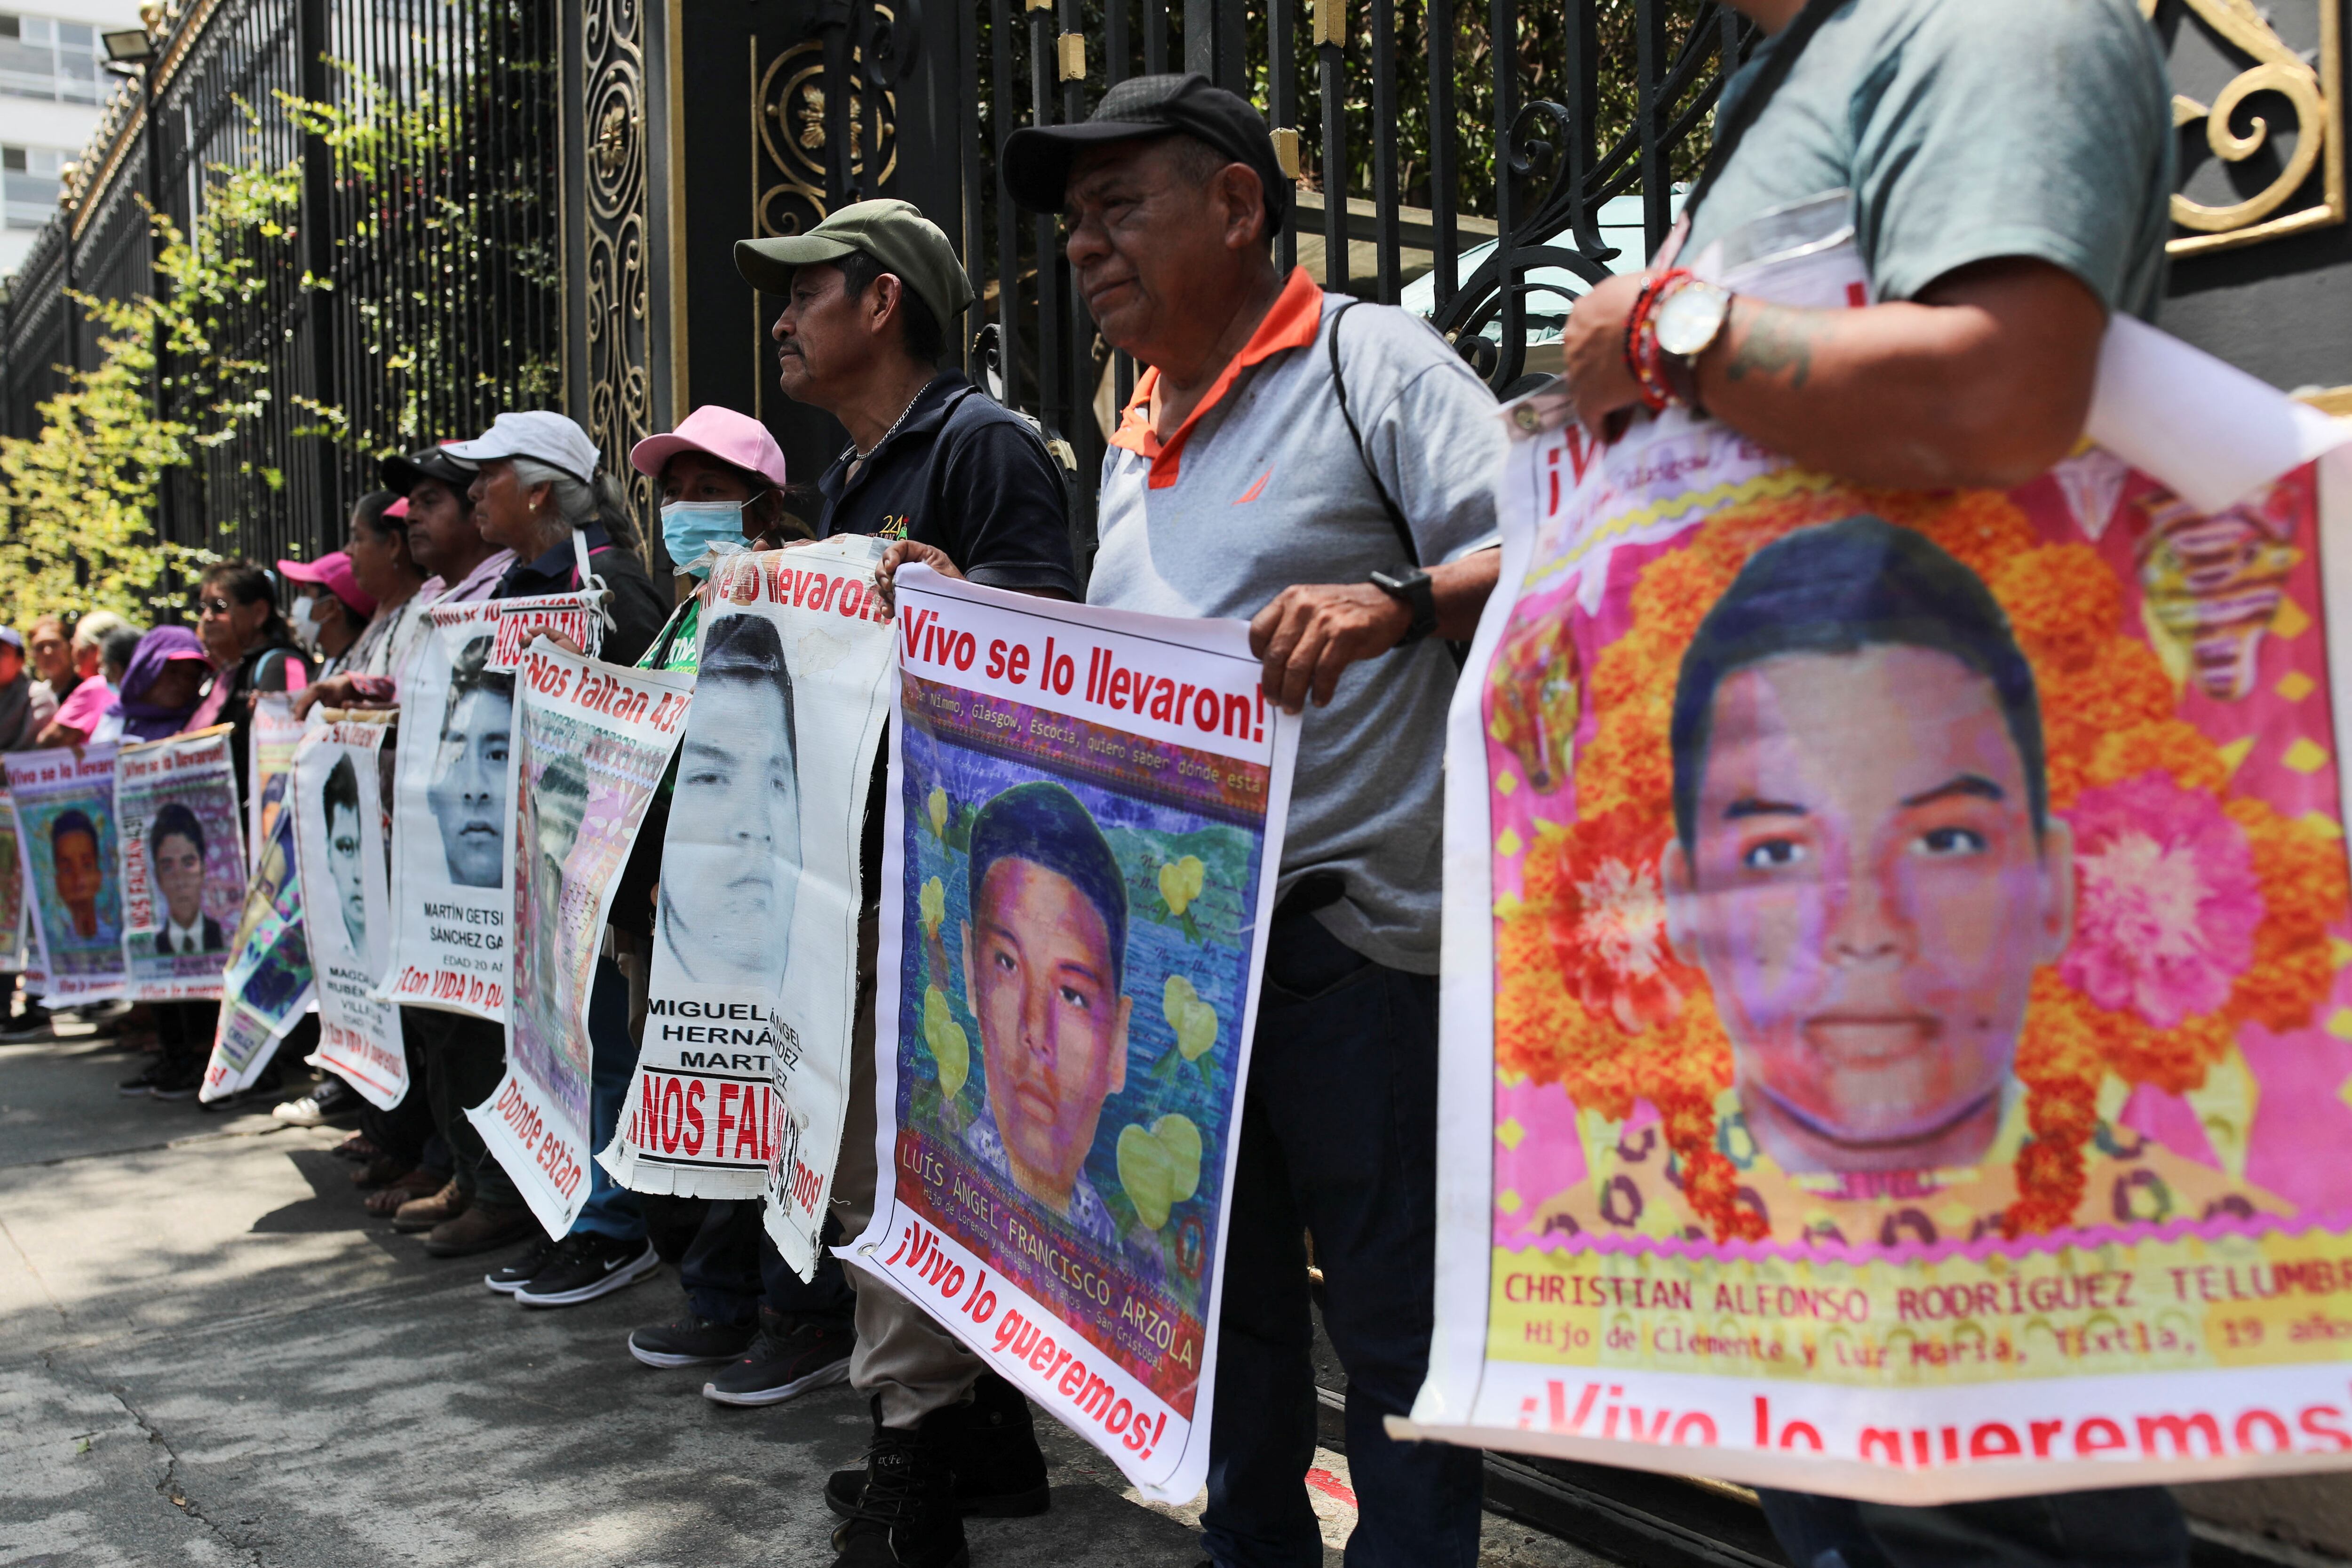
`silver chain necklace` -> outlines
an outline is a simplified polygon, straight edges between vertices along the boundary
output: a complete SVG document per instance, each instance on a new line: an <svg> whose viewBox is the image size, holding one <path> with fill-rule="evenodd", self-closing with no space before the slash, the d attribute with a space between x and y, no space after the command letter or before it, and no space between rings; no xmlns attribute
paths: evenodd
<svg viewBox="0 0 2352 1568"><path fill-rule="evenodd" d="M877 440L873 447L861 451L852 443L852 452L855 458L860 464L871 457L872 453L898 430L928 386L928 383L922 387L919 387L897 418Z"/></svg>

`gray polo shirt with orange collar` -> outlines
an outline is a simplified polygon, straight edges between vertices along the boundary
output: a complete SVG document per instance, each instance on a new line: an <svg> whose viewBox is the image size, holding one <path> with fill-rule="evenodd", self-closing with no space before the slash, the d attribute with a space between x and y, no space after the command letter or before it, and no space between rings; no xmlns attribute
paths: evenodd
<svg viewBox="0 0 2352 1568"><path fill-rule="evenodd" d="M1396 309L1364 304L1348 311L1339 333L1347 395L1365 439L1360 458L1336 398L1326 335L1345 297L1322 293L1302 269L1294 272L1268 318L1200 407L1163 446L1149 430L1151 371L1145 374L1106 458L1089 603L1164 616L1250 618L1290 584L1362 583L1370 571L1403 565L1402 546L1367 470L1367 459L1408 520L1423 566L1449 562L1496 542L1494 491L1507 441L1490 391L1425 322ZM1338 872L1347 892L1318 915L1333 935L1370 959L1410 973L1436 973L1440 949L1444 725L1456 671L1444 646L1432 638L1349 668L1328 707L1306 710L1278 886L1285 895L1308 872Z"/></svg>

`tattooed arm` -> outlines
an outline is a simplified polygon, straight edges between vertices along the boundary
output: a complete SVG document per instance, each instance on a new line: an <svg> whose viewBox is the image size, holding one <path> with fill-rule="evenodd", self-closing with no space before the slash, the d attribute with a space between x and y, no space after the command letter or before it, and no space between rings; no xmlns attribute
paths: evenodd
<svg viewBox="0 0 2352 1568"><path fill-rule="evenodd" d="M1697 363L1698 390L1711 415L1798 461L1858 483L1904 488L2014 485L2034 477L2071 450L2086 417L2105 316L2099 300L2071 273L2038 260L2011 258L1979 263L1946 276L1912 300L1843 310L1803 310L1738 298L1724 330ZM1579 300L1570 314L1565 344L1567 374L1580 413L1591 427L1640 399L1622 359L1623 327L1642 279L1628 275L1610 279Z"/></svg>

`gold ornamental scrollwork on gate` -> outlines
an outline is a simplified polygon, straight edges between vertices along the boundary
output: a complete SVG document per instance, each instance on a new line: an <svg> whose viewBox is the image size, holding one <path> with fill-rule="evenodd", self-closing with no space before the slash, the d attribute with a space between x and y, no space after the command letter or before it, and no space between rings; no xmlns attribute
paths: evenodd
<svg viewBox="0 0 2352 1568"><path fill-rule="evenodd" d="M583 121L587 152L584 264L588 406L583 422L610 469L628 487L639 516L650 515L654 500L650 481L627 468L625 453L654 430L649 331L650 262L646 104L645 16L641 0L587 0L583 10Z"/></svg>
<svg viewBox="0 0 2352 1568"><path fill-rule="evenodd" d="M2320 35L2315 65L2289 47L2251 0L2138 0L2143 16L2154 20L2163 8L2175 7L2207 28L2244 63L2210 104L2177 92L2171 100L2174 129L2203 123L2208 148L2223 164L2241 165L2268 147L2275 153L2274 132L2293 130L2294 146L2282 159L2276 175L2252 195L2234 203L2211 206L2178 193L2171 197L2171 221L2188 233L2170 239L2168 249L2177 257L2241 247L2344 222L2347 216L2339 5L2336 0L2315 0ZM2248 115L2242 134L2233 124L2248 100L2265 93L2277 94L2293 111L2293 125L2273 127L2263 114ZM2320 174L2319 200L2284 211L2316 171Z"/></svg>
<svg viewBox="0 0 2352 1568"><path fill-rule="evenodd" d="M761 237L801 233L827 216L827 109L822 41L808 41L784 50L761 72L752 108L752 133L761 168L754 226ZM873 130L861 51L852 48L849 112L851 174L869 195L884 187L897 172L896 93L885 89L879 98L878 176L864 178L869 153L865 142ZM876 6L883 17L892 16L889 6Z"/></svg>

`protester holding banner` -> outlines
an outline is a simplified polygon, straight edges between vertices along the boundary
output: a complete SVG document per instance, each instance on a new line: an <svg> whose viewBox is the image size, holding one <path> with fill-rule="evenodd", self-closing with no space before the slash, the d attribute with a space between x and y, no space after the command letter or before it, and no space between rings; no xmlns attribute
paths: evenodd
<svg viewBox="0 0 2352 1568"><path fill-rule="evenodd" d="M1091 604L1175 616L1252 617L1266 698L1295 712L1307 704L1255 1043L1227 1245L1204 1536L1218 1563L1320 1563L1322 1548L1303 1482L1315 1425L1304 1232L1312 1232L1328 1296L1323 1321L1348 1374L1348 1454L1361 1510L1349 1560L1386 1563L1470 1563L1478 1553L1480 1470L1476 1455L1391 1442L1381 1421L1408 1409L1427 1366L1433 1235L1439 864L1428 826L1438 818L1443 721L1455 671L1437 637L1467 636L1494 579L1492 479L1504 445L1489 392L1443 341L1403 312L1323 294L1302 268L1285 280L1267 256L1289 193L1262 118L1247 103L1197 76L1139 78L1113 88L1087 122L1014 132L1004 147L1007 188L1024 206L1066 213L1074 277L1107 341L1147 365L1106 459Z"/></svg>
<svg viewBox="0 0 2352 1568"><path fill-rule="evenodd" d="M1034 429L955 372L938 369L949 332L973 296L948 237L908 203L881 199L848 205L803 236L738 241L737 268L758 289L787 299L772 328L785 395L831 414L846 426L851 443L818 483L824 500L818 535L861 533L921 542L923 561L945 561L980 583L1061 599L1078 597L1059 470ZM944 1561L963 1544L959 1511L1036 1512L1046 1507L1044 1465L1024 1399L918 1308L872 1273L852 1271L858 1300L851 1384L874 1397L875 1428L865 1472L842 1471L827 1484L827 1501L852 1519L836 1538L845 1562ZM872 1011L876 987L873 916L867 917L858 953L856 1063L833 1188L834 1216L850 1237L866 1228L876 1183ZM865 904L877 909L880 896L882 781L877 777L860 856ZM879 574L885 585L905 546L885 552Z"/></svg>
<svg viewBox="0 0 2352 1568"><path fill-rule="evenodd" d="M331 675L343 668L346 656L374 613L375 600L358 587L348 552L331 552L310 563L283 559L277 562L278 575L296 586L289 613L289 626L299 647L318 659L320 675Z"/></svg>
<svg viewBox="0 0 2352 1568"><path fill-rule="evenodd" d="M255 696L263 691L299 692L308 683L310 671L279 610L275 583L265 570L251 562L229 561L210 567L200 581L198 590L198 633L217 673L189 724L192 729L226 721L236 726L233 743L241 791L249 782L249 741Z"/></svg>
<svg viewBox="0 0 2352 1568"><path fill-rule="evenodd" d="M414 558L410 545L407 500L383 491L384 504L372 514L364 501L354 509L346 545L356 586L376 601L377 610L347 656L345 668L363 676L391 678L404 664L421 629L422 587L425 574Z"/></svg>
<svg viewBox="0 0 2352 1568"><path fill-rule="evenodd" d="M854 1295L837 1258L819 1256L814 1279L804 1281L785 1263L763 1221L764 1202L753 1186L746 1196L711 1198L641 1191L640 1202L656 1246L676 1263L687 1299L684 1317L635 1330L627 1342L634 1358L656 1367L713 1366L703 1394L718 1404L773 1404L845 1377L854 1331ZM648 437L631 450L631 464L660 485L665 550L698 584L709 577L714 549L736 544L764 551L779 547L787 471L783 456L763 424L732 410L709 405L692 412L675 432ZM650 960L654 907L677 767L676 763L647 816L610 920ZM702 593L688 595L639 661L640 668L693 671L699 664ZM698 721L685 744L697 745Z"/></svg>
<svg viewBox="0 0 2352 1568"><path fill-rule="evenodd" d="M503 600L571 592L583 586L577 567L583 557L611 592L602 656L620 663L641 655L662 626L662 605L633 549L614 542L608 524L627 525L624 508L598 498L596 447L576 424L558 414L533 411L501 413L480 438L446 445L415 459L418 479L444 487L446 467L461 463L470 469L469 506L486 543L511 552L514 562L486 597ZM494 1023L446 1011L404 1009L404 1029L424 1047L439 1130L459 1169L443 1192L403 1205L394 1219L402 1228L428 1228L427 1249L440 1256L464 1256L526 1240L538 1228L519 1190L462 1112L488 1100L505 1071L505 1032ZM573 1227L584 1239L561 1259L537 1247L489 1278L494 1289L514 1290L559 1260L569 1283L545 1293L569 1296L607 1279L634 1280L648 1250L634 1198L597 1169L592 1194ZM600 1110L608 1105L614 1119L633 1060L625 1023L625 984L609 960L598 960L592 1002L617 1001L596 1006L595 1092Z"/></svg>
<svg viewBox="0 0 2352 1568"><path fill-rule="evenodd" d="M1861 309L1801 309L1685 282L1690 275L1656 271L1609 279L1579 300L1566 334L1568 379L1579 413L1592 428L1643 400L1626 346L1679 295L1706 319L1665 365L1677 398L1802 465L1860 484L1922 489L2022 483L2066 456L2083 429L2108 313L2151 314L2160 292L2172 176L2165 66L2151 32L2127 4L2063 6L2000 0L1958 10L1913 0L1866 0L1842 8L1790 0L1733 0L1774 37L1726 89L1714 160L1660 266L1692 265L1756 216L1841 186L1850 191L1873 302ZM1766 1489L1765 1508L1784 1546L1801 1562L1835 1550L1851 1561L1937 1562L1963 1535L1981 1552L2057 1563L2090 1561L2073 1542L2098 1542L2101 1563L2182 1562L2188 1542L2178 1506L2164 1489L2142 1487L1917 1510ZM2021 929L2010 937L2028 968L2040 962Z"/></svg>

